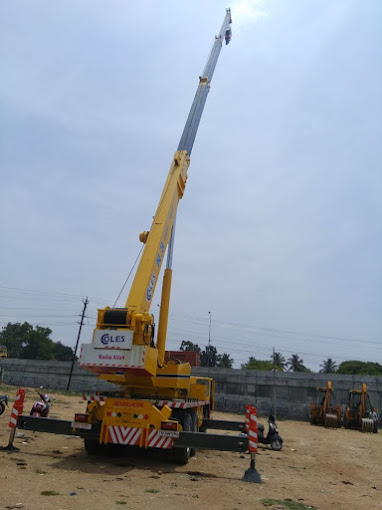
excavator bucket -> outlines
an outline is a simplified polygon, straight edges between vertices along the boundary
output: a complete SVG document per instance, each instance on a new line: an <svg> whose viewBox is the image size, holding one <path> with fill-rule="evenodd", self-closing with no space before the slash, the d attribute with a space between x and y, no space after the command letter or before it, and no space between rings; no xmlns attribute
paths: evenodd
<svg viewBox="0 0 382 510"><path fill-rule="evenodd" d="M325 419L324 426L328 428L337 428L338 426L338 419L336 414L328 413L325 415Z"/></svg>
<svg viewBox="0 0 382 510"><path fill-rule="evenodd" d="M372 419L366 418L362 418L361 427L362 432L374 432L374 422Z"/></svg>

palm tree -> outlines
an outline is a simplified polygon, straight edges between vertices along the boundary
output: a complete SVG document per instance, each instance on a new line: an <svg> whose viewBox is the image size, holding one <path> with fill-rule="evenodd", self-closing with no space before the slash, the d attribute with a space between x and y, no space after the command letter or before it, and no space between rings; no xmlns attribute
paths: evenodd
<svg viewBox="0 0 382 510"><path fill-rule="evenodd" d="M293 354L288 360L287 364L288 366L288 371L301 372L302 372L306 371L306 367L303 364L303 359L302 359L297 355L299 354Z"/></svg>
<svg viewBox="0 0 382 510"><path fill-rule="evenodd" d="M228 353L224 353L221 355L219 355L219 360L217 366L217 367L224 368L232 368L233 363L234 361L230 356Z"/></svg>
<svg viewBox="0 0 382 510"><path fill-rule="evenodd" d="M323 373L334 373L337 371L338 367L337 363L331 358L327 358L329 359L322 361L324 362L320 365L321 369L320 372Z"/></svg>
<svg viewBox="0 0 382 510"><path fill-rule="evenodd" d="M273 352L271 357L273 365L281 369L281 371L283 371L287 364L285 359L283 355L281 353L277 352Z"/></svg>
<svg viewBox="0 0 382 510"><path fill-rule="evenodd" d="M183 340L180 347L180 351L195 351L199 353L201 353L201 348L196 344L190 341Z"/></svg>

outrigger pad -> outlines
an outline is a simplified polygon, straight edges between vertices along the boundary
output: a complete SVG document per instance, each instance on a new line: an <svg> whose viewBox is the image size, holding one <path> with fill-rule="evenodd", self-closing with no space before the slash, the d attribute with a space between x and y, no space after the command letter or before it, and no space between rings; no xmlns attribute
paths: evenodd
<svg viewBox="0 0 382 510"><path fill-rule="evenodd" d="M0 447L0 451L13 452L19 452L20 450L20 449L12 445L14 444L10 443L9 442L8 446L4 447Z"/></svg>
<svg viewBox="0 0 382 510"><path fill-rule="evenodd" d="M257 483L261 484L262 483L260 474L256 469L251 467L247 470L246 470L242 480L248 482Z"/></svg>

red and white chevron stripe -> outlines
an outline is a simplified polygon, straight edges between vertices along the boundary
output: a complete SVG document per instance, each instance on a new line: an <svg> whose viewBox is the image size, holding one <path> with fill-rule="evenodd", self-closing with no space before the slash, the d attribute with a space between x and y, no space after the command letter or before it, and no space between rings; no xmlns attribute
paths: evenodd
<svg viewBox="0 0 382 510"><path fill-rule="evenodd" d="M25 395L25 390L21 388L20 387L17 391L14 404L12 410L9 425L9 427L14 428L18 427L17 426L17 422L18 416L22 414Z"/></svg>
<svg viewBox="0 0 382 510"><path fill-rule="evenodd" d="M130 445L140 445L140 440L142 429L140 428L131 427L113 426L109 426L108 431L109 429L109 438L113 444Z"/></svg>
<svg viewBox="0 0 382 510"><path fill-rule="evenodd" d="M166 405L171 408L177 408L175 409L182 408L180 409L187 408L193 408L203 406L207 404L207 402L205 401L192 401L188 402L180 401L169 401L160 400L156 401L153 401L153 405L154 404L158 407L162 407Z"/></svg>
<svg viewBox="0 0 382 510"><path fill-rule="evenodd" d="M249 410L249 427L247 432L248 436L248 448L249 452L254 453L258 452L258 435L257 412L257 408L251 405L247 411Z"/></svg>
<svg viewBox="0 0 382 510"><path fill-rule="evenodd" d="M147 432L143 429L134 427L108 426L109 435L108 440L114 444L128 445L133 446L140 446L141 442L141 436ZM173 444L173 437L162 436L158 430L152 429L148 431L147 446L153 448L166 448L164 449L172 448ZM141 444L145 444L144 440Z"/></svg>
<svg viewBox="0 0 382 510"><path fill-rule="evenodd" d="M159 435L161 434L156 430L150 430L148 438L148 447L155 448L160 448L167 449L172 448L173 444L173 438L171 437Z"/></svg>
<svg viewBox="0 0 382 510"><path fill-rule="evenodd" d="M87 401L92 401L101 402L106 401L107 396L97 395L83 395L83 399Z"/></svg>
<svg viewBox="0 0 382 510"><path fill-rule="evenodd" d="M150 402L158 407L162 407L166 405L171 408L181 409L186 408L193 408L203 406L208 403L205 401L187 401L189 402L181 401L175 401L155 400ZM87 401L91 401L102 402L107 400L107 396L101 395L83 395L83 399Z"/></svg>
<svg viewBox="0 0 382 510"><path fill-rule="evenodd" d="M249 403L247 404L246 405L246 409L245 426L245 432L248 432L249 426L249 421L250 421L249 417L251 405Z"/></svg>
<svg viewBox="0 0 382 510"><path fill-rule="evenodd" d="M17 420L20 413L19 412L17 408L13 407L11 414L9 425L9 427L16 428L17 424Z"/></svg>

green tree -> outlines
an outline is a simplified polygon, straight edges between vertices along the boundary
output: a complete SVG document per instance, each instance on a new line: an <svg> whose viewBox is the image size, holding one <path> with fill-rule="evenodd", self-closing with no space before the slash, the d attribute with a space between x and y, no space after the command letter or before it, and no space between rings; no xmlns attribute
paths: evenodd
<svg viewBox="0 0 382 510"><path fill-rule="evenodd" d="M297 355L299 354L293 354L288 360L288 371L299 372L310 372L310 370L306 368L303 364L303 359L302 359Z"/></svg>
<svg viewBox="0 0 382 510"><path fill-rule="evenodd" d="M284 357L281 353L277 352L273 352L271 357L273 365L280 371L284 371L284 369L287 365L286 361Z"/></svg>
<svg viewBox="0 0 382 510"><path fill-rule="evenodd" d="M232 368L234 360L231 358L229 354L225 353L222 353L224 354L218 356L219 358L217 365L217 367L222 368Z"/></svg>
<svg viewBox="0 0 382 510"><path fill-rule="evenodd" d="M382 375L382 365L376 362L366 362L355 360L350 360L341 363L338 368L337 373L342 374L348 374L371 375Z"/></svg>
<svg viewBox="0 0 382 510"><path fill-rule="evenodd" d="M54 359L53 352L53 341L49 338L52 331L48 328L44 328L36 325L36 330L32 329L29 333L25 338L25 344L21 353L23 359L39 359L50 360Z"/></svg>
<svg viewBox="0 0 382 510"><path fill-rule="evenodd" d="M33 326L26 322L22 324L18 323L13 324L9 323L4 327L0 333L0 345L3 345L7 347L8 357L11 358L20 358L28 336L33 329Z"/></svg>
<svg viewBox="0 0 382 510"><path fill-rule="evenodd" d="M182 341L180 348L181 351L195 351L199 353L201 353L201 348L196 344L190 341Z"/></svg>
<svg viewBox="0 0 382 510"><path fill-rule="evenodd" d="M210 345L205 347L206 348L202 351L198 344L185 340L181 342L180 351L197 351L200 355L200 360L201 366L210 367L228 368L232 368L234 360L230 356L228 353L219 354L214 346Z"/></svg>
<svg viewBox="0 0 382 510"><path fill-rule="evenodd" d="M60 342L55 342L49 337L52 333L51 329L38 326L34 327L25 321L23 324L17 323L14 324L8 323L0 333L0 345L6 345L9 358L49 360L53 359L65 361L73 359L73 350L69 347L65 346Z"/></svg>
<svg viewBox="0 0 382 510"><path fill-rule="evenodd" d="M215 347L211 345L207 345L203 351L201 353L201 366L210 367L216 367L219 361L219 355L218 355L216 347Z"/></svg>
<svg viewBox="0 0 382 510"><path fill-rule="evenodd" d="M52 350L53 354L53 358L56 360L63 361L72 361L74 353L74 350L71 348L62 344L59 340L58 342L53 342Z"/></svg>
<svg viewBox="0 0 382 510"><path fill-rule="evenodd" d="M320 366L321 368L320 373L328 373L328 374L336 372L338 367L336 362L331 358L327 358L329 359L323 361L323 362Z"/></svg>
<svg viewBox="0 0 382 510"><path fill-rule="evenodd" d="M254 357L251 356L247 362L241 366L242 369L251 370L272 370L274 366L272 361L270 360L258 360Z"/></svg>

